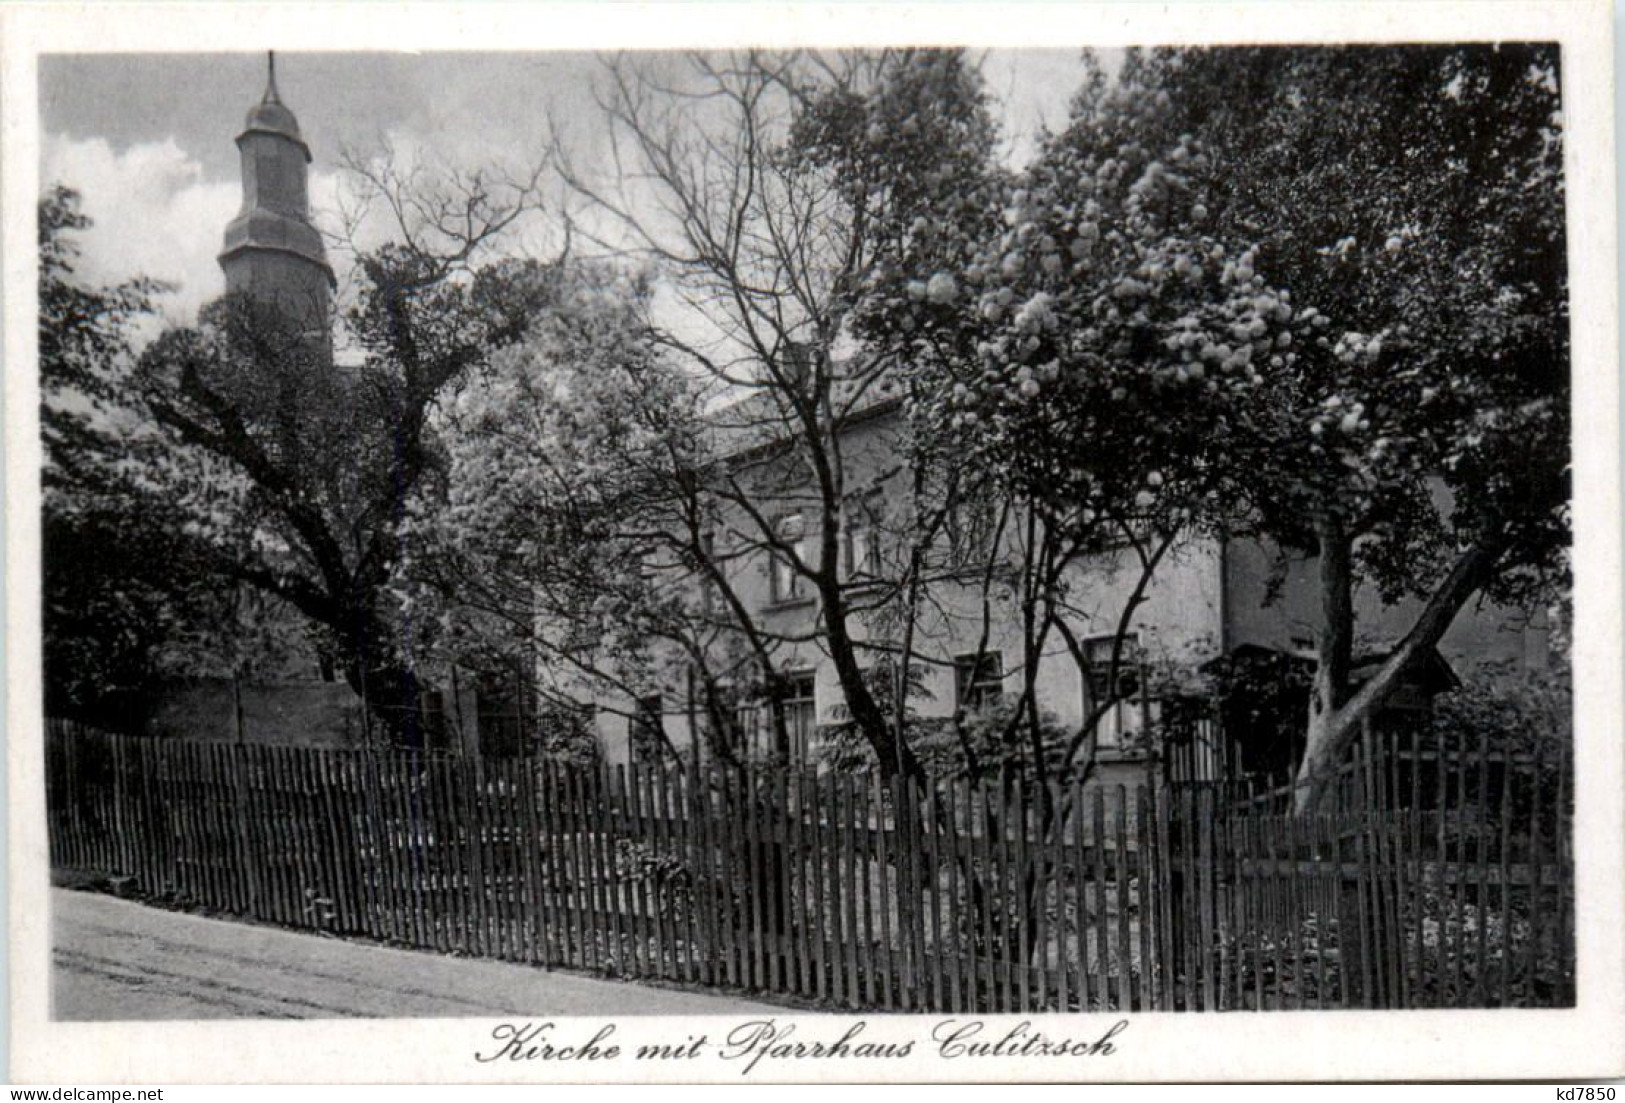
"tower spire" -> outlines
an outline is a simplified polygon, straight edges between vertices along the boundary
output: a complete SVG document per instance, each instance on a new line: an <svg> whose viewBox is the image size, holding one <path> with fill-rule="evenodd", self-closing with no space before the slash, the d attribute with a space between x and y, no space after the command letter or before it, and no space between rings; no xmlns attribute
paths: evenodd
<svg viewBox="0 0 1625 1103"><path fill-rule="evenodd" d="M262 99L249 109L236 143L240 152L243 189L243 207L226 227L220 260L229 292L243 292L266 305L273 305L310 333L327 333L329 296L334 281L320 234L310 220L308 201L308 167L311 157L293 112L281 101L276 80L275 53L267 52L267 82Z"/></svg>

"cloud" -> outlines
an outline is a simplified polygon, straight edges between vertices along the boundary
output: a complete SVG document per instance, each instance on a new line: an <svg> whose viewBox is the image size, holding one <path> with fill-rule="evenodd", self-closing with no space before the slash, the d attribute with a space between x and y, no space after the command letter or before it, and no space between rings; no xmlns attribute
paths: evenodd
<svg viewBox="0 0 1625 1103"><path fill-rule="evenodd" d="M41 185L63 184L81 193L83 210L94 224L78 236L81 253L77 272L88 284L116 283L142 274L174 284L176 290L162 297L159 304L170 324L190 324L200 306L224 292L224 280L215 259L225 225L241 205L239 184L205 180L202 167L173 140L133 145L119 152L102 138L76 139L47 134L42 150Z"/></svg>
<svg viewBox="0 0 1625 1103"><path fill-rule="evenodd" d="M42 146L41 187L61 183L81 193L83 211L92 221L91 227L77 236L80 250L77 273L87 284L112 284L145 275L174 285L174 290L157 299L163 320L141 327L138 340L150 339L166 326L194 324L200 308L225 292L224 276L216 260L226 225L241 207L241 182L206 179L202 164L171 138L115 150L106 139L46 135ZM331 229L341 188L337 172L312 171L309 188L316 222L322 229ZM342 281L350 257L328 250Z"/></svg>

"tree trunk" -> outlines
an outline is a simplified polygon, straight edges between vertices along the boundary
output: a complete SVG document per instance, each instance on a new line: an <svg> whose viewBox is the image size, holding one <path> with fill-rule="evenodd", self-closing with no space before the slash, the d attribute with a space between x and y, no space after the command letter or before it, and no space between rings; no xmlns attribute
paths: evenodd
<svg viewBox="0 0 1625 1103"><path fill-rule="evenodd" d="M383 726L391 745L417 750L423 750L439 742L439 732L430 729L436 726L423 710L421 698L422 686L414 672L398 663L371 666L363 672L358 663L352 662L346 668L347 682L361 695L368 710Z"/></svg>
<svg viewBox="0 0 1625 1103"><path fill-rule="evenodd" d="M1354 629L1351 543L1333 514L1325 513L1314 518L1320 541L1319 577L1323 620L1318 631L1319 659L1311 692L1305 753L1297 775L1293 809L1301 814L1313 814L1327 793L1337 793L1338 771L1346 752L1418 660L1436 645L1466 601L1492 577L1500 550L1494 543L1476 544L1460 554L1448 575L1437 587L1407 635L1357 691L1350 694L1349 679ZM1373 1007L1380 992L1368 988L1366 975L1381 968L1386 954L1396 951L1398 933L1390 929L1383 910L1361 896L1357 884L1340 880L1338 892L1339 934L1344 1006ZM1374 811L1366 804L1364 790L1357 785L1354 813L1362 818ZM1361 846L1366 838L1362 827L1345 841ZM1362 939L1370 939L1372 956L1367 959Z"/></svg>
<svg viewBox="0 0 1625 1103"><path fill-rule="evenodd" d="M888 782L899 772L918 786L924 783L924 771L901 731L892 731L884 710L879 706L864 679L846 623L845 605L839 592L839 583L832 578L823 580L821 593L825 606L826 636L832 661L853 721L876 752L882 781Z"/></svg>
<svg viewBox="0 0 1625 1103"><path fill-rule="evenodd" d="M1329 770L1334 770L1345 743L1341 728L1348 721L1341 709L1347 697L1354 631L1352 549L1340 518L1329 509L1315 512L1313 522L1318 544L1317 577L1321 613L1316 633L1317 661L1309 698L1305 753L1300 768L1300 779L1318 787ZM1299 787L1295 799L1308 809L1314 795Z"/></svg>
<svg viewBox="0 0 1625 1103"><path fill-rule="evenodd" d="M1396 689L1407 672L1438 643L1463 605L1493 577L1503 546L1494 540L1474 544L1459 554L1449 573L1436 588L1408 633L1356 692L1349 693L1348 672L1354 630L1350 545L1334 524L1327 531L1340 537L1335 542L1322 535L1320 576L1323 622L1319 630L1320 659L1311 693L1305 753L1296 778L1295 809L1302 814L1312 814L1362 723L1371 720Z"/></svg>

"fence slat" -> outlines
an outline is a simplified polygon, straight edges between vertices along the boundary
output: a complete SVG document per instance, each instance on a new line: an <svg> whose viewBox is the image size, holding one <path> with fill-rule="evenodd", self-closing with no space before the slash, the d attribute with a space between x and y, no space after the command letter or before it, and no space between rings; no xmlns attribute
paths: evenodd
<svg viewBox="0 0 1625 1103"><path fill-rule="evenodd" d="M212 765L211 747L207 744L197 744L194 748L193 768L200 854L206 877L206 900L211 909L230 910L230 870L221 849L221 837Z"/></svg>
<svg viewBox="0 0 1625 1103"><path fill-rule="evenodd" d="M380 843L387 862L387 874L390 886L390 910L393 938L405 945L415 944L412 916L410 863L405 835L407 828L404 798L404 759L398 754L381 751L377 754L379 797L382 813L380 824ZM470 938L473 938L473 924L469 924ZM470 952L477 952L471 943Z"/></svg>
<svg viewBox="0 0 1625 1103"><path fill-rule="evenodd" d="M1137 976L1133 966L1133 946L1129 910L1129 858L1127 850L1127 820L1129 807L1126 787L1119 783L1115 788L1114 814L1115 902L1118 914L1116 929L1118 965L1117 971L1122 993L1119 1010L1140 1010L1142 1006Z"/></svg>
<svg viewBox="0 0 1625 1103"><path fill-rule="evenodd" d="M593 916L589 937L594 951L590 968L610 970L616 975L626 976L630 973L618 896L620 883L608 879L603 849L610 835L612 811L607 804L609 769L605 768L583 771L577 795L577 810L580 817L580 841L584 866L583 888L590 903Z"/></svg>
<svg viewBox="0 0 1625 1103"><path fill-rule="evenodd" d="M1403 753L1406 772L1401 775L1409 786L1406 843L1409 864L1406 872L1409 915L1406 929L1409 935L1407 1007L1421 1007L1425 978L1423 917L1425 908L1424 811L1422 805L1422 785L1418 757L1420 732L1417 726L1407 728L1405 744L1409 750Z"/></svg>
<svg viewBox="0 0 1625 1103"><path fill-rule="evenodd" d="M475 826L465 809L467 801L466 776L471 768L470 759L445 757L438 760L431 771L432 799L435 814L443 829L437 835L437 865L448 890L443 914L448 944L459 947L466 953L476 953L477 915L474 893L476 874L470 851L471 839Z"/></svg>
<svg viewBox="0 0 1625 1103"><path fill-rule="evenodd" d="M1543 899L1543 870L1545 859L1543 790L1544 744L1536 740L1531 773L1531 809L1528 822L1528 862L1533 875L1530 884L1527 983L1529 996L1533 997L1539 991L1541 968L1543 963L1547 908Z"/></svg>
<svg viewBox="0 0 1625 1103"><path fill-rule="evenodd" d="M691 767L690 812L694 829L697 906L699 910L699 937L701 941L701 981L713 985L722 983L719 971L721 949L720 934L717 927L718 889L721 880L715 860L715 846L710 807L710 776L697 762Z"/></svg>
<svg viewBox="0 0 1625 1103"><path fill-rule="evenodd" d="M364 909L363 930L369 936L382 942L386 936L383 911L384 899L378 877L378 861L375 840L376 821L372 816L370 784L364 751L346 755L342 764L348 790L348 803L353 812L349 822L356 863L356 876Z"/></svg>
<svg viewBox="0 0 1625 1103"><path fill-rule="evenodd" d="M277 778L283 801L284 860L287 866L291 906L296 924L314 928L317 924L317 891L310 870L310 849L306 843L304 797L297 774L297 749L290 746L276 746L275 751ZM207 858L200 852L201 866L207 878L208 874Z"/></svg>
<svg viewBox="0 0 1625 1103"><path fill-rule="evenodd" d="M898 942L906 939L901 879L888 872L894 851L900 857L902 846L900 834L901 822L900 785L904 782L900 776L894 776L890 787L893 809L893 822L898 831L895 847L888 844L888 832L885 816L887 784L876 771L872 776L872 789L876 820L875 830L876 848L875 875L879 885L878 925L880 951L878 955L881 1006L889 1011L900 1006L900 993L894 992L893 977L905 953L899 948L894 957L892 896L895 889Z"/></svg>
<svg viewBox="0 0 1625 1103"><path fill-rule="evenodd" d="M372 781L375 788L375 837L380 865L380 874L386 891L386 916L391 939L404 944L409 941L408 912L405 902L406 882L402 849L397 835L400 820L397 803L399 763L394 756L375 751L369 757L373 768Z"/></svg>
<svg viewBox="0 0 1625 1103"><path fill-rule="evenodd" d="M550 762L547 768L551 828L562 876L561 883L565 907L570 918L566 943L568 963L579 969L589 970L598 966L595 956L589 949L589 927L584 889L587 882L582 862L574 785L579 773Z"/></svg>
<svg viewBox="0 0 1625 1103"><path fill-rule="evenodd" d="M127 796L125 738L115 737L110 742L112 779L111 820L117 874L128 876L133 874L134 861L129 849L133 834Z"/></svg>
<svg viewBox="0 0 1625 1103"><path fill-rule="evenodd" d="M627 934L630 946L627 958L632 976L645 976L653 972L648 953L650 937L645 878L639 875L628 878L619 875L621 843L642 846L641 828L634 796L641 776L636 761L623 765L617 764L610 775L611 791L610 799L616 831L612 833L608 851L611 883L616 886L618 904L627 914Z"/></svg>
<svg viewBox="0 0 1625 1103"><path fill-rule="evenodd" d="M1293 1010L1305 1010L1305 993L1308 983L1308 966L1306 940L1306 923L1310 908L1302 878L1294 874L1289 887L1292 922L1292 955L1294 974L1294 997L1290 1005ZM1302 820L1296 814L1285 817L1286 836L1285 847L1295 863L1302 857L1302 847L1299 833Z"/></svg>
<svg viewBox="0 0 1625 1103"><path fill-rule="evenodd" d="M615 804L616 772L607 766L590 774L593 787L587 812L593 825L588 841L593 864L593 878L600 891L602 903L609 917L612 950L610 956L615 968L625 975L636 975L636 934L627 900L626 885L616 874L614 845L617 837L622 809Z"/></svg>
<svg viewBox="0 0 1625 1103"><path fill-rule="evenodd" d="M1285 890L1290 877L1281 875L1277 861L1281 854L1277 832L1280 818L1273 815L1258 818L1258 828L1264 854L1271 862L1272 873L1267 878L1269 907L1268 934L1274 993L1271 999L1267 984L1260 983L1260 997L1264 1006L1277 1010L1284 1009L1287 1005L1283 984L1285 979L1284 944L1289 937L1290 919L1285 903Z"/></svg>
<svg viewBox="0 0 1625 1103"><path fill-rule="evenodd" d="M386 941L392 934L391 897L387 873L387 862L381 837L383 828L376 756L371 750L364 749L354 758L353 767L359 785L358 806L361 813L356 826L361 837L362 875L366 884L370 910L369 929L373 936Z"/></svg>
<svg viewBox="0 0 1625 1103"><path fill-rule="evenodd" d="M788 904L788 916L785 920L785 934L790 952L786 969L785 989L801 996L812 996L812 941L811 886L808 881L808 858L811 848L808 838L806 795L803 784L806 775L800 770L792 770L778 777L778 803L783 810L788 837L785 842L790 877L785 888L785 899Z"/></svg>
<svg viewBox="0 0 1625 1103"><path fill-rule="evenodd" d="M717 874L714 881L716 896L715 921L721 964L719 972L730 986L739 986L741 982L741 963L738 951L738 924L735 894L738 885L736 871L738 864L736 849L740 842L735 822L737 803L734 791L737 779L731 771L718 767L712 773L714 787L708 792L707 816Z"/></svg>
<svg viewBox="0 0 1625 1103"><path fill-rule="evenodd" d="M1149 1011L1158 1008L1156 985L1156 958L1153 934L1154 919L1150 897L1152 847L1149 841L1149 809L1146 786L1138 785L1134 788L1133 849L1135 865L1134 892L1135 913L1138 918L1138 950L1140 957L1139 988L1142 1009Z"/></svg>
<svg viewBox="0 0 1625 1103"><path fill-rule="evenodd" d="M680 783L676 790L676 798L684 826L684 855L689 871L688 931L690 979L695 984L710 984L709 960L710 942L706 922L704 884L707 874L703 859L704 833L696 796L701 780L699 761L696 753L675 776Z"/></svg>
<svg viewBox="0 0 1625 1103"><path fill-rule="evenodd" d="M149 891L163 895L169 888L169 841L166 837L158 794L158 755L164 744L153 739L141 739L141 835L148 851L148 873L145 880ZM249 883L252 890L252 872L250 868Z"/></svg>
<svg viewBox="0 0 1625 1103"><path fill-rule="evenodd" d="M742 778L742 814L744 849L741 871L746 883L745 906L748 928L748 985L759 990L767 987L767 962L764 932L766 928L764 913L768 904L768 893L762 890L769 888L765 860L767 850L763 840L759 794L760 773L752 768Z"/></svg>
<svg viewBox="0 0 1625 1103"><path fill-rule="evenodd" d="M1572 1006L1575 1001L1575 934L1570 900L1573 890L1573 859L1569 826L1572 820L1569 808L1570 790L1569 780L1572 767L1569 743L1560 743L1557 749L1557 777L1553 812L1554 890L1556 897L1556 937L1554 947L1554 960L1558 974L1555 980L1556 1003L1560 1006ZM1503 941L1510 939L1510 916L1503 925Z"/></svg>
<svg viewBox="0 0 1625 1103"><path fill-rule="evenodd" d="M841 840L837 828L839 817L835 775L831 774L821 779L815 779L815 787L820 789L817 805L819 812L819 846L825 861L825 894L821 914L822 924L820 932L821 951L828 963L828 997L838 1004L846 998L845 960L842 952L844 905L839 857Z"/></svg>
<svg viewBox="0 0 1625 1103"><path fill-rule="evenodd" d="M449 890L444 915L449 941L471 954L477 952L478 915L475 891L477 869L472 852L472 838L477 826L466 809L468 801L468 776L472 767L468 758L441 758L432 769L433 804L445 830L437 836L438 865Z"/></svg>
<svg viewBox="0 0 1625 1103"><path fill-rule="evenodd" d="M1466 897L1464 884L1459 878L1454 881L1454 890L1449 913L1454 916L1452 947L1451 987L1453 1006L1467 1006L1463 994L1464 976L1468 930L1466 924ZM1455 763L1456 789L1454 807L1454 870L1458 873L1467 868L1466 831L1468 800L1468 778L1464 756L1458 756Z"/></svg>
<svg viewBox="0 0 1625 1103"><path fill-rule="evenodd" d="M1095 959L1099 965L1100 996L1102 1009L1121 1010L1122 1005L1119 999L1120 989L1113 984L1114 976L1111 960L1111 940L1107 891L1108 870L1106 865L1105 824L1105 789L1097 787L1090 791L1092 832L1090 837L1091 877L1094 894L1095 942Z"/></svg>
<svg viewBox="0 0 1625 1103"><path fill-rule="evenodd" d="M524 815L524 792L521 771L529 766L525 759L508 759L501 762L505 795L503 805L507 836L506 859L508 867L508 898L514 960L534 964L538 960L537 939L534 928L540 914L539 902L534 892L534 857L528 823Z"/></svg>
<svg viewBox="0 0 1625 1103"><path fill-rule="evenodd" d="M864 964L863 929L857 921L861 914L858 899L858 880L860 876L858 858L858 805L855 794L855 784L852 777L844 774L840 778L840 808L842 812L842 852L847 860L842 873L842 894L847 905L847 1004L851 1007L863 1007L864 995L861 986L861 972Z"/></svg>
<svg viewBox="0 0 1625 1103"><path fill-rule="evenodd" d="M255 916L263 921L284 922L281 894L277 879L278 834L273 825L277 813L272 791L272 783L267 750L265 746L238 744L234 749L234 759L241 776L238 805L248 858L251 864L250 877Z"/></svg>
<svg viewBox="0 0 1625 1103"><path fill-rule="evenodd" d="M1028 892L1031 853L1027 842L1030 831L1028 820L1029 805L1025 783L1017 777L1007 807L1007 825L1004 835L1012 841L1010 895L1013 907L1007 908L1007 913L1017 929L1016 953L1006 966L1014 976L1018 1010L1025 1013L1032 1009L1032 981L1029 913L1032 905Z"/></svg>
<svg viewBox="0 0 1625 1103"><path fill-rule="evenodd" d="M286 825L294 901L301 924L313 928L319 927L320 891L318 880L312 869L312 849L307 838L308 820L306 797L298 772L298 747L278 747L278 766L287 801Z"/></svg>
<svg viewBox="0 0 1625 1103"><path fill-rule="evenodd" d="M1387 786L1382 821L1390 892L1389 901L1390 923L1388 934L1395 936L1388 950L1393 966L1392 979L1395 1007L1411 1007L1409 972L1406 961L1405 916L1405 903L1408 897L1408 866L1405 846L1407 839L1404 829L1406 814L1399 786L1397 735L1391 730L1381 735L1381 756L1387 767Z"/></svg>
<svg viewBox="0 0 1625 1103"><path fill-rule="evenodd" d="M1217 793L1212 787L1204 790L1202 803L1204 807L1197 826L1200 842L1200 889L1197 899L1200 916L1202 946L1198 959L1201 964L1202 994L1205 1008L1216 1010L1220 1007L1218 1000L1218 980L1215 967L1215 951L1217 943L1217 881L1216 877L1217 845L1215 826L1217 822Z"/></svg>
<svg viewBox="0 0 1625 1103"><path fill-rule="evenodd" d="M950 1010L962 1013L974 1006L970 993L975 990L970 951L974 941L973 915L964 895L970 891L968 878L962 876L962 868L968 868L969 856L968 843L960 826L963 804L959 798L959 788L955 779L949 779L942 787L946 806L943 811L948 855L948 884L947 888L948 916L948 985Z"/></svg>
<svg viewBox="0 0 1625 1103"><path fill-rule="evenodd" d="M184 799L188 805L188 822L197 876L197 901L206 907L216 909L221 907L220 871L211 848L211 831L206 753L206 744L187 743L184 785L186 790ZM101 835L103 867L116 871L118 865L115 810L110 805L98 814L97 819L103 830ZM110 760L116 740L115 736L103 742L104 753Z"/></svg>
<svg viewBox="0 0 1625 1103"><path fill-rule="evenodd" d="M1174 819L1183 803L1183 794L1168 793L1160 802L1157 821L1159 862L1159 888L1161 924L1164 944L1164 975L1166 1010L1171 1011L1185 1009L1182 965L1185 927L1180 903L1175 892L1181 867L1175 849Z"/></svg>
<svg viewBox="0 0 1625 1103"><path fill-rule="evenodd" d="M244 793L251 851L256 859L256 880L260 902L259 917L270 922L287 923L279 871L280 837L275 825L278 815L268 749L261 745L242 746L245 781ZM161 745L165 753L159 769L165 774L174 769L174 745ZM174 796L166 784L160 786L167 804Z"/></svg>
<svg viewBox="0 0 1625 1103"><path fill-rule="evenodd" d="M691 933L685 933L682 928L684 917L691 917L692 912L685 908L680 911L681 903L677 895L680 889L669 874L663 873L661 908L663 931L661 948L664 976L676 980L691 979L683 961L687 948L692 946ZM680 783L681 775L673 779L666 764L663 760L655 772L654 816L662 870L672 869L678 855L686 851L679 837L679 825L673 818L671 787L675 781Z"/></svg>
<svg viewBox="0 0 1625 1103"><path fill-rule="evenodd" d="M803 903L801 876L802 854L800 844L799 808L793 799L791 783L795 771L791 768L774 772L773 782L777 846L777 870L775 900L779 915L777 934L780 951L780 990L789 993L804 992L800 975L805 953L800 940L802 927L798 912Z"/></svg>
<svg viewBox="0 0 1625 1103"><path fill-rule="evenodd" d="M563 922L558 941L562 963L580 969L591 968L585 946L584 923L579 892L580 878L572 838L569 798L561 768L547 760L543 764L544 800L542 809L549 842L550 866L554 879L552 887Z"/></svg>
<svg viewBox="0 0 1625 1103"><path fill-rule="evenodd" d="M672 979L678 975L675 957L677 946L673 925L678 917L670 908L670 891L667 862L670 855L669 823L664 806L666 791L666 763L661 759L648 769L649 784L644 796L651 845L656 859L655 876L651 887L656 940L655 953L658 977Z"/></svg>
<svg viewBox="0 0 1625 1103"><path fill-rule="evenodd" d="M940 1009L940 977L934 984L932 964L928 956L934 940L932 932L937 906L936 877L939 867L934 863L936 824L929 818L935 786L929 782L919 784L905 780L901 787L903 836L898 845L900 860L899 886L909 902L904 974L902 984L906 1009L921 1011Z"/></svg>
<svg viewBox="0 0 1625 1103"><path fill-rule="evenodd" d="M944 954L946 947L942 932L942 917L943 903L942 890L944 830L942 819L942 807L938 787L932 783L926 790L926 803L922 820L928 852L925 859L929 923L929 943L922 955L922 963L929 969L930 999L927 1006L938 1013L948 1010Z"/></svg>

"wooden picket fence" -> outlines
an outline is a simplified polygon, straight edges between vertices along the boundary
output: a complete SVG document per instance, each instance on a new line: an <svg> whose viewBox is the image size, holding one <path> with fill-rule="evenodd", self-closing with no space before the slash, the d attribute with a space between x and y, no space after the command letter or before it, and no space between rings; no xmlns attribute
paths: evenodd
<svg viewBox="0 0 1625 1103"><path fill-rule="evenodd" d="M417 947L618 976L789 995L832 1008L964 1012L1562 1004L1573 1002L1572 875L1561 798L1532 810L1531 828L1502 823L1467 840L1456 829L1465 805L1401 809L1368 803L1302 818L1279 808L1280 795L1215 786L941 785L926 790L869 775L656 767L579 768L556 763L158 740L90 732L52 721L45 758L52 866L116 879L142 895L282 925Z"/></svg>
<svg viewBox="0 0 1625 1103"><path fill-rule="evenodd" d="M1197 958L1198 968L1213 970L1212 982L1199 987L1211 1006L1266 1008L1572 1006L1575 1000L1574 889L1572 839L1573 766L1566 743L1536 741L1519 753L1456 736L1442 747L1436 735L1404 730L1374 732L1367 728L1313 815L1294 814L1292 785L1253 781L1189 788L1183 799L1214 801L1213 846L1228 857L1215 863L1221 887L1212 906L1223 912L1227 931L1218 959Z"/></svg>

